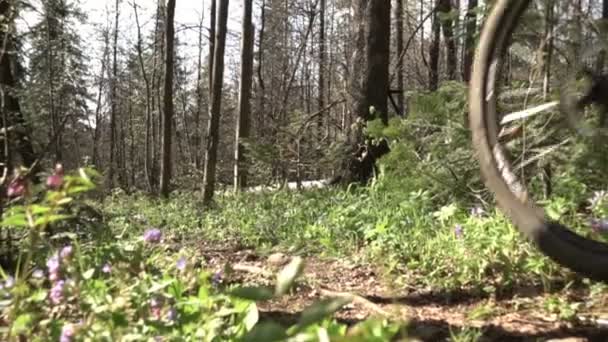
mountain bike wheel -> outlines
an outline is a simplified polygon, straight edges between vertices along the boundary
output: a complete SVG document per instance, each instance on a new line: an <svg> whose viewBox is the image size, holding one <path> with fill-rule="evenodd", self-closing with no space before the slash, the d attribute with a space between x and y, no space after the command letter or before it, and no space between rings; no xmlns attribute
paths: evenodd
<svg viewBox="0 0 608 342"><path fill-rule="evenodd" d="M544 8L535 1L523 0L496 0L482 30L475 56L469 91L470 112L469 117L474 146L480 166L482 177L486 185L494 195L498 206L510 219L522 234L532 241L540 251L558 263L584 276L597 280L608 281L608 244L577 234L555 220L548 219L544 209L525 190L525 179L518 168L512 166L512 155L501 142L499 131L506 117L502 111L496 108L503 108L498 99L504 82L505 58L510 51L519 47L513 45L517 39L533 33L521 31L522 18L531 13L537 13ZM569 129L575 128L571 116L567 111L573 109L574 95L560 95L559 100L535 107L557 110L562 122L566 122ZM564 72L566 76L577 74L573 64L571 69L559 67L558 72ZM579 58L563 59L571 64L578 62ZM532 25L537 24L532 20L528 20ZM520 118L519 121L532 120ZM603 94L608 99L608 92ZM549 0L543 3L554 3ZM523 131L528 128L524 124ZM564 88L564 81L560 86ZM569 78L558 76L562 79Z"/></svg>

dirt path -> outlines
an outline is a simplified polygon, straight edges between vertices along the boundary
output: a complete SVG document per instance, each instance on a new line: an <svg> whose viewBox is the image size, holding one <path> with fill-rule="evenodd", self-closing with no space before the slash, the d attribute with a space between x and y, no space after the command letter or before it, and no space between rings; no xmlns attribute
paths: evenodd
<svg viewBox="0 0 608 342"><path fill-rule="evenodd" d="M304 275L291 295L265 303L257 303L264 317L288 324L296 321L301 310L320 298L347 293L356 295L355 300L336 314L338 320L352 324L372 316L384 316L393 320L408 322L408 335L423 341L440 341L449 340L452 333L456 334L464 329L479 333L481 341L608 341L608 324L601 325L597 321L585 324L564 322L542 308L549 295L535 288L523 288L501 298L495 298L465 291L446 293L435 293L429 290L397 285L399 289L391 288L390 284L397 284L393 279L387 279L370 265L359 265L354 263L310 257L305 259L306 265ZM273 272L280 268L281 263L290 259L279 254L264 258L251 251L227 246L219 247L215 243L201 248L203 263L208 267L219 271L227 262L237 270L226 281L262 285L273 284ZM571 291L566 295L584 300L584 295ZM595 312L592 316L601 317L601 312Z"/></svg>

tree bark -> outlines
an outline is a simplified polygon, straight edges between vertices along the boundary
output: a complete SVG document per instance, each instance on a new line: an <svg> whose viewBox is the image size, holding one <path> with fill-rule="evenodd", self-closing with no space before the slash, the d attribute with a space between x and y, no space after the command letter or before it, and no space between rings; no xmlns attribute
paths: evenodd
<svg viewBox="0 0 608 342"><path fill-rule="evenodd" d="M353 59L354 68L351 85L351 94L354 98L353 109L355 116L366 122L373 118L369 108L373 106L376 112L385 124L388 123L387 107L387 99L389 88L390 35L390 1L382 0L358 0L357 5L354 24L358 25L357 36L357 50Z"/></svg>
<svg viewBox="0 0 608 342"><path fill-rule="evenodd" d="M319 27L319 45L318 68L318 103L317 110L322 110L325 106L325 75L326 53L325 21L326 11L326 0L320 0ZM317 121L319 137L323 136L323 116L320 115Z"/></svg>
<svg viewBox="0 0 608 342"><path fill-rule="evenodd" d="M112 69L111 92L111 102L110 125L110 159L108 171L108 185L111 189L114 185L114 174L116 166L115 154L116 150L116 123L117 97L117 90L118 64L117 60L118 48L118 29L119 25L118 23L120 12L119 8L120 0L116 0L115 5L115 17L113 37L113 56Z"/></svg>
<svg viewBox="0 0 608 342"><path fill-rule="evenodd" d="M257 57L258 55L257 77L259 88L259 92L257 95L259 99L258 112L258 122L257 131L263 134L266 132L265 121L265 104L266 88L264 80L263 72L264 64L264 41L266 22L266 1L262 0L262 4L260 6L260 27L258 37L258 50Z"/></svg>
<svg viewBox="0 0 608 342"><path fill-rule="evenodd" d="M553 35L554 16L555 6L554 1L550 0L546 2L545 17L545 26L543 52L543 99L546 100L550 91L551 65L552 61L554 36Z"/></svg>
<svg viewBox="0 0 608 342"><path fill-rule="evenodd" d="M61 154L61 149L59 129L59 120L57 117L57 112L55 102L56 95L55 90L55 48L54 43L57 39L57 25L56 18L52 16L52 4L47 4L48 7L45 11L47 49L46 55L48 66L48 106L50 121L50 128L49 143L51 144L55 158L55 163L62 159Z"/></svg>
<svg viewBox="0 0 608 342"><path fill-rule="evenodd" d="M455 80L457 73L457 52L456 43L454 38L453 25L453 21L450 19L446 19L444 20L440 20L445 41L446 47L446 59L447 78L450 80ZM448 15L452 11L452 7L451 0L439 0L440 2L438 10L441 14Z"/></svg>
<svg viewBox="0 0 608 342"><path fill-rule="evenodd" d="M13 40L14 38L13 33L15 29L14 22L16 11L11 1L3 0L0 4L0 42L2 45L2 52L0 55L0 86L2 97L0 104L4 105L0 109L2 113L2 117L7 119L3 123L3 127L5 131L0 141L1 151L4 172L0 173L0 178L10 171L12 160L11 162L9 147L10 141L8 132L10 127L15 128L11 131L14 132L16 145L15 149L20 155L24 166L29 168L34 167L31 174L35 175L39 169L35 164L36 156L30 135L31 129L25 119L21 110L19 100L15 94L17 83L13 71L12 66L15 61L15 49Z"/></svg>
<svg viewBox="0 0 608 342"><path fill-rule="evenodd" d="M227 29L227 23L229 0L220 0L219 10L217 14L217 30L215 38L214 58L213 67L213 81L210 116L208 127L207 144L206 148L203 187L203 205L207 206L211 204L214 195L216 176L217 152L219 140L219 130L220 116L223 82L225 44Z"/></svg>
<svg viewBox="0 0 608 342"><path fill-rule="evenodd" d="M104 80L104 76L106 72L106 64L108 55L109 43L106 34L105 40L105 44L104 53L102 59L101 68L99 76L98 85L98 92L96 101L95 114L95 127L93 133L93 141L92 162L95 167L99 167L100 162L99 153L99 139L101 128L102 115L101 111L102 107L102 101Z"/></svg>
<svg viewBox="0 0 608 342"><path fill-rule="evenodd" d="M235 192L247 186L247 177L248 170L246 156L243 145L240 140L243 138L249 138L250 131L251 99L251 90L253 77L254 35L254 26L252 22L252 0L244 0L242 37L240 86L238 103L239 111L236 127L235 154L234 177Z"/></svg>
<svg viewBox="0 0 608 342"><path fill-rule="evenodd" d="M203 91L202 75L203 57L203 23L204 15L202 15L199 24L198 50L197 69L196 94L196 107L194 120L195 122L195 132L193 135L193 141L195 157L195 166L198 171L201 167L201 126L200 124L202 111ZM204 0L203 1L203 9L204 7Z"/></svg>
<svg viewBox="0 0 608 342"><path fill-rule="evenodd" d="M216 30L217 22L216 24L217 14L217 1L224 1L222 0L211 0L210 13L209 43L208 68L208 82L209 98L211 99L212 95L213 81L214 60L215 54L215 48Z"/></svg>
<svg viewBox="0 0 608 342"><path fill-rule="evenodd" d="M608 111L603 109L600 113L599 123L599 127L604 128L608 126ZM599 56L598 67L598 71L603 70L604 66L606 62L606 52L604 49ZM602 18L604 21L608 20L608 0L602 0Z"/></svg>
<svg viewBox="0 0 608 342"><path fill-rule="evenodd" d="M160 125L156 117L161 115L161 107L159 103L157 103L154 93L160 82L158 75L158 59L157 57L159 53L158 33L158 29L161 16L162 16L160 3L165 0L159 0L159 4L157 8L155 19L155 28L153 36L152 67L150 78L150 102L151 114L150 118L151 140L151 149L150 153L151 157L150 174L150 184L153 194L158 189L159 181L159 151L158 147L160 144L161 138Z"/></svg>
<svg viewBox="0 0 608 342"><path fill-rule="evenodd" d="M163 116L163 133L162 156L161 170L160 193L163 198L168 198L170 189L169 187L171 178L172 160L171 161L172 151L172 140L173 104L173 83L174 61L174 17L176 0L167 0L166 13L166 29L165 38L166 42L165 53L165 62L164 85L163 103L164 107Z"/></svg>
<svg viewBox="0 0 608 342"><path fill-rule="evenodd" d="M389 151L388 143L384 140L377 144L366 142L363 133L363 127L366 122L378 118L386 125L388 121L387 107L387 98L389 89L390 27L391 8L390 1L382 0L358 0L356 3L354 24L356 28L356 49L352 60L353 68L350 84L351 110L357 119L358 123L353 135L351 154L344 160L340 182L345 183L366 183L373 175L376 170L375 165L376 160ZM374 111L369 110L373 107Z"/></svg>
<svg viewBox="0 0 608 342"><path fill-rule="evenodd" d="M404 28L403 13L403 0L396 0L395 12L394 12L396 27L395 26L396 36L396 55L400 57L404 52L404 43L403 32ZM404 83L402 63L399 63L396 68L397 78L397 89L399 92L397 95L397 102L398 110L402 112L396 114L401 116L404 111Z"/></svg>
<svg viewBox="0 0 608 342"><path fill-rule="evenodd" d="M477 0L468 0L468 5L466 17L465 32L464 52L463 65L463 80L468 83L470 80L471 73L475 47L475 35L477 31L477 18L476 14L477 4Z"/></svg>
<svg viewBox="0 0 608 342"><path fill-rule="evenodd" d="M440 26L438 14L438 11L434 11L432 25L432 40L429 49L429 90L434 91L438 89L439 79L439 60L440 30ZM441 1L443 0L436 0Z"/></svg>
<svg viewBox="0 0 608 342"><path fill-rule="evenodd" d="M141 30L137 8L137 5L134 1L133 6L137 29L137 42L136 46L139 65L145 87L145 106L146 110L145 117L145 130L144 163L144 173L149 191L153 191L154 187L152 177L152 172L153 158L151 157L153 140L152 135L152 97L151 86L144 62L143 56L142 39Z"/></svg>

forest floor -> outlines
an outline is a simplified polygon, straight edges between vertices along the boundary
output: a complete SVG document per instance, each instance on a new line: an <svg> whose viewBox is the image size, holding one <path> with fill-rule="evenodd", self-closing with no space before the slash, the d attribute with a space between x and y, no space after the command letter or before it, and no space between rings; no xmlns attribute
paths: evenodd
<svg viewBox="0 0 608 342"><path fill-rule="evenodd" d="M393 285L399 283L383 274L383 270L373 266L343 260L306 257L304 274L291 294L278 299L258 304L263 319L270 319L285 324L295 323L303 309L318 299L336 296L350 296L354 300L334 316L343 323L353 324L370 317L379 317L406 323L408 337L423 341L461 340L458 336L468 335L464 340L494 341L608 341L608 319L601 320L602 313L591 313L586 317L596 317L586 322L581 319L564 320L544 310L552 295L535 286L523 287L499 296L464 290L448 293L437 292L406 285ZM273 283L275 271L291 257L280 253L263 256L252 250L239 248L227 243L222 246L214 242L197 242L203 261L209 268L221 269L228 263L234 270L226 275L224 282L269 285ZM572 289L567 291L568 299L585 298L584 294Z"/></svg>

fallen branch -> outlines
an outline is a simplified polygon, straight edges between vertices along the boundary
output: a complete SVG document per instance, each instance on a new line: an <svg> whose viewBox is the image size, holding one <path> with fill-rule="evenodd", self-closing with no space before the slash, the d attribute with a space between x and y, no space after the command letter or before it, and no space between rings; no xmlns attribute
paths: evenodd
<svg viewBox="0 0 608 342"><path fill-rule="evenodd" d="M320 288L319 290L322 295L330 297L336 297L347 298L352 300L352 302L357 303L378 314L389 317L391 315L386 311L376 304L368 300L361 296L352 293L344 292L336 292L331 290Z"/></svg>

